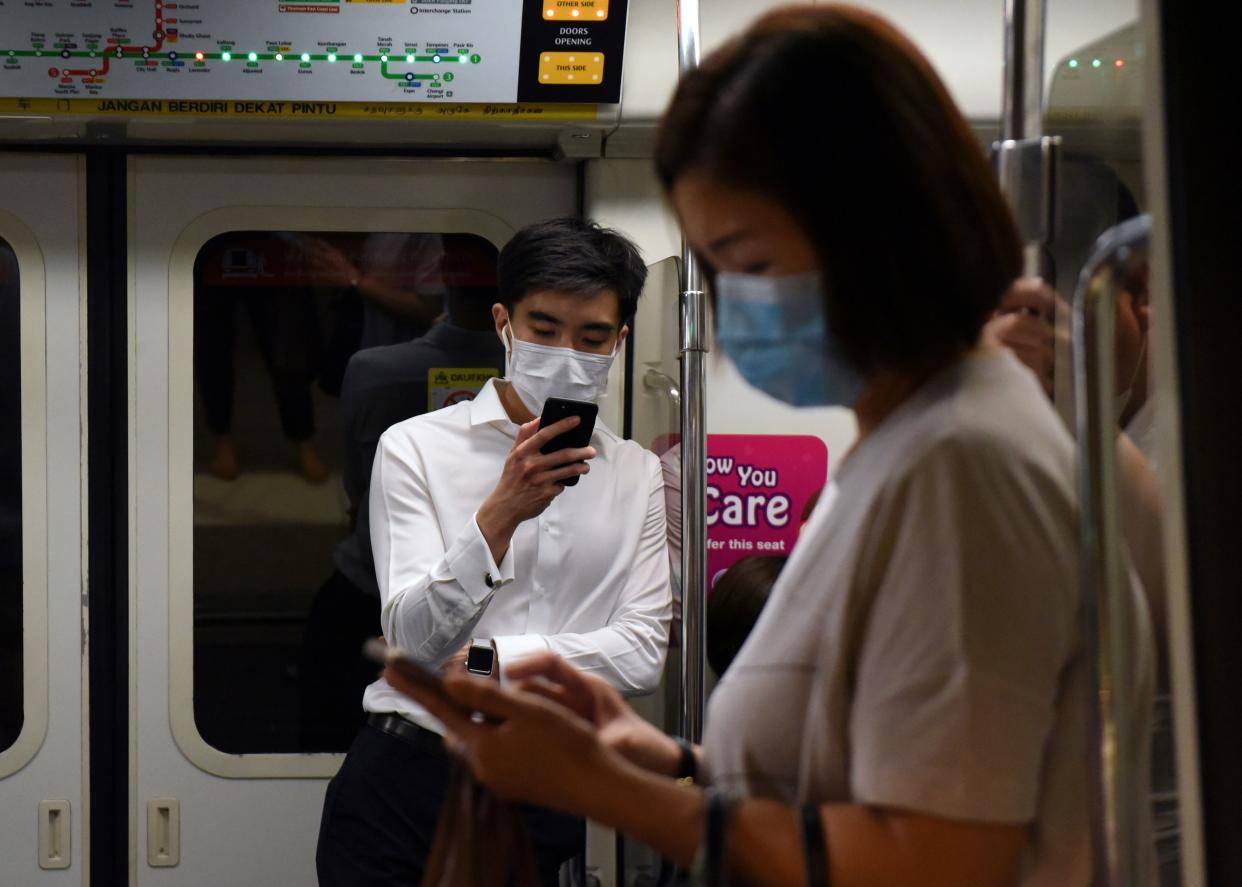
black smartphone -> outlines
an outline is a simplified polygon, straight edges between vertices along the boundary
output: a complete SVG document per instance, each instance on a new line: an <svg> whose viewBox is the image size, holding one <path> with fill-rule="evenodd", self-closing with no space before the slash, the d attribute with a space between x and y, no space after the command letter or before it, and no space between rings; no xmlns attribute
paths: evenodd
<svg viewBox="0 0 1242 887"><path fill-rule="evenodd" d="M546 400L540 420L540 428L546 428L555 423L571 416L578 416L581 420L578 426L552 439L540 450L544 455L568 448L583 448L589 446L598 412L598 405L590 402L561 398L550 397ZM571 486L578 484L579 476L576 475L559 481L560 485Z"/></svg>

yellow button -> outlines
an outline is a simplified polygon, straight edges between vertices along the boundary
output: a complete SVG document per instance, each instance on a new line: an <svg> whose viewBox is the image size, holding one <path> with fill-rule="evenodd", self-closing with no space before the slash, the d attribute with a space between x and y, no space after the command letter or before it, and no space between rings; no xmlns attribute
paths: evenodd
<svg viewBox="0 0 1242 887"><path fill-rule="evenodd" d="M588 50L575 52L545 52L540 54L539 79L541 84L552 85L598 85L602 83L604 72L604 53Z"/></svg>
<svg viewBox="0 0 1242 887"><path fill-rule="evenodd" d="M544 20L580 21L585 20L601 21L606 20L608 16L609 0L544 0Z"/></svg>

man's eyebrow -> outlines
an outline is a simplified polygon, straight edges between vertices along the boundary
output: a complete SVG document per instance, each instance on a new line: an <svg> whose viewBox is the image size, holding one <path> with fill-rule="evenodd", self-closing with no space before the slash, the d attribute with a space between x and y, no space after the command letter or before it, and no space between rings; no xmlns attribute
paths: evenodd
<svg viewBox="0 0 1242 887"><path fill-rule="evenodd" d="M545 312L537 310L531 310L528 314L528 318L533 321L537 321L557 325L561 325L562 321L558 318Z"/></svg>
<svg viewBox="0 0 1242 887"><path fill-rule="evenodd" d="M612 333L617 329L616 325L602 322L593 322L582 325L582 329L586 331L595 331L607 333Z"/></svg>

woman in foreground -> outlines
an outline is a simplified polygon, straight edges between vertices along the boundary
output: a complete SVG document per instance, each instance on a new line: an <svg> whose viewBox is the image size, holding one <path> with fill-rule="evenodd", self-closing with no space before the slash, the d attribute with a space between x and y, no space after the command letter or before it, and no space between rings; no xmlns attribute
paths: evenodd
<svg viewBox="0 0 1242 887"><path fill-rule="evenodd" d="M710 882L725 870L739 883L975 887L994 885L1086 885L1091 881L1086 724L1088 687L1079 626L1073 451L1035 378L1006 351L981 343L981 328L1020 267L1014 226L978 143L925 59L886 22L849 6L820 6L774 11L716 53L682 83L661 126L656 165L685 231L712 282L719 343L751 384L796 406L849 405L858 416L859 440L838 466L755 628L711 700L704 745L691 750L642 721L605 683L548 655L508 666L509 688L463 676L449 679L450 706L388 675L441 719L478 777L501 795L580 813L652 845L683 866L702 865ZM1150 673L1150 646L1130 651L1135 667ZM1147 639L1145 616L1136 598L1132 616ZM806 103L806 85L823 101Z"/></svg>

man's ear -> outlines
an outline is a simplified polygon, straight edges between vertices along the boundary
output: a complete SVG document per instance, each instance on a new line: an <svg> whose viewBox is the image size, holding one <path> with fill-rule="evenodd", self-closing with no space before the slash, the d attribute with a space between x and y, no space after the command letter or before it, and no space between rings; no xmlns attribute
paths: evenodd
<svg viewBox="0 0 1242 887"><path fill-rule="evenodd" d="M504 331L509 322L509 315L507 310L502 303L495 303L492 307L492 314L497 334L503 341L507 341Z"/></svg>
<svg viewBox="0 0 1242 887"><path fill-rule="evenodd" d="M623 344L626 340L630 331L629 325L623 324L618 332L618 337L616 346L616 350L619 352Z"/></svg>

